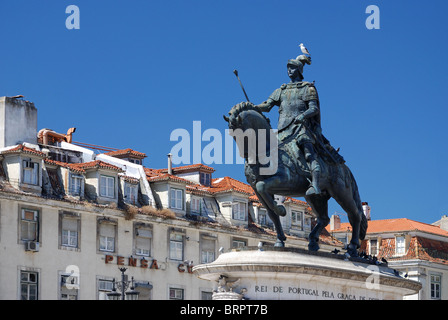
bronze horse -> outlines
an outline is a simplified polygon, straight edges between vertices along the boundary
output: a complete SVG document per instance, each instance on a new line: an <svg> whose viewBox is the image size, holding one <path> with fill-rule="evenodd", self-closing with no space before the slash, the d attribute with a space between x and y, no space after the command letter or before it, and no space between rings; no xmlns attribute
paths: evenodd
<svg viewBox="0 0 448 320"><path fill-rule="evenodd" d="M294 140L278 144L277 137L269 138L269 132L273 132L269 120L251 102L242 102L231 109L229 117L223 116L228 123L241 155L245 160L245 173L247 181L251 185L260 201L267 210L269 217L273 221L277 235L276 247L284 247L285 235L280 220L280 216L286 216L286 210L283 205L275 203L274 195L278 195L294 197L304 197L316 216L317 223L309 235L309 241L308 250L313 251L319 250L318 242L320 233L328 224L330 220L328 216L328 201L332 196L348 215L349 221L352 227L352 237L346 251L352 256L358 256L357 250L360 246L360 240L364 239L367 229L367 220L364 214L356 182L349 168L343 163L329 163L323 157L319 157L322 170L320 182L321 194L305 195L310 183L310 173L307 169L303 154L299 154L297 158L291 154L291 148L287 148L289 143L294 143ZM276 171L268 175L260 174L260 169L267 166L266 161L260 162L260 149L255 152L256 159L250 158L250 151L248 147L247 139L237 139L235 132L242 133L251 128L258 142L262 137L266 152L278 156L273 160L276 161Z"/></svg>

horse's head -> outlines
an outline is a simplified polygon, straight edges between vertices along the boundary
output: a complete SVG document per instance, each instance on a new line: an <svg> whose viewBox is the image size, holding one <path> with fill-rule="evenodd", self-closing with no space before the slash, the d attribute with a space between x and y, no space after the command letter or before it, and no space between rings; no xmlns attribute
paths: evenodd
<svg viewBox="0 0 448 320"><path fill-rule="evenodd" d="M269 119L264 116L258 107L249 102L243 102L234 106L230 111L228 117L224 115L224 119L228 122L230 131L229 135L233 136L241 156L246 160L248 164L258 164L269 168L269 170L261 169L264 173L260 174L267 175L275 173L277 169L277 146L278 146L276 133L271 128Z"/></svg>
<svg viewBox="0 0 448 320"><path fill-rule="evenodd" d="M232 108L229 112L229 116L223 116L225 121L227 121L230 129L243 129L241 130L252 129L256 130L259 129L265 129L270 130L271 128L269 119L265 117L259 109L250 102L242 102L232 107Z"/></svg>

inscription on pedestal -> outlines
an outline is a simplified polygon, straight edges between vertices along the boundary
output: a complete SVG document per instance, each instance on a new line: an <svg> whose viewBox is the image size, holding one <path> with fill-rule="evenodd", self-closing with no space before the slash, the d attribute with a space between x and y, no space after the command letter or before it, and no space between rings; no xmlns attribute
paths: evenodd
<svg viewBox="0 0 448 320"><path fill-rule="evenodd" d="M357 294L351 294L335 291L323 290L289 286L279 286L259 285L255 285L253 291L255 294L259 295L264 293L269 294L292 295L297 296L294 298L300 298L301 295L304 298L326 299L337 300L378 300L378 298Z"/></svg>

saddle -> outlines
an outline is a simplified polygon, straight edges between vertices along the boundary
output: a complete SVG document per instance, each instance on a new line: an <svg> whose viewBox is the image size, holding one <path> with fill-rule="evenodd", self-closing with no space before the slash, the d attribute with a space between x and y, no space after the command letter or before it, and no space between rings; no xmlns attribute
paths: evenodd
<svg viewBox="0 0 448 320"><path fill-rule="evenodd" d="M280 143L278 147L287 153L289 157L290 161L295 168L297 172L304 172L306 176L310 179L311 177L311 172L302 150L298 147L296 140L291 137L287 139ZM344 158L332 147L327 139L322 135L323 141L315 144L315 150L317 154L317 160L320 164L322 169L325 170L325 168L332 167L339 164L344 164L345 162Z"/></svg>

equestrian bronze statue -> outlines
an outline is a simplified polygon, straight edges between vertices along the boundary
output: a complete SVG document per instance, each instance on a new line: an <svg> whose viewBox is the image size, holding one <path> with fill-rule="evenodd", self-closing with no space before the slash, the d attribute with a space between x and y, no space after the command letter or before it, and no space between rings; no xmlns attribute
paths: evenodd
<svg viewBox="0 0 448 320"><path fill-rule="evenodd" d="M230 111L228 117L224 117L235 140L241 156L245 158L245 176L260 201L267 210L269 217L273 221L277 235L276 247L284 247L286 238L279 218L286 215L286 210L283 205L274 201L274 195L294 197L304 197L316 216L317 222L310 234L308 247L311 252L319 250L318 242L320 233L329 224L328 209L328 200L333 197L347 214L352 228L352 237L346 252L352 256L358 256L357 250L367 231L367 220L363 212L362 205L355 179L343 158L332 146L322 133L320 118L320 108L318 95L314 83L303 81L303 69L305 64L312 64L309 56L302 55L287 62L287 71L291 81L273 92L267 100L256 106L248 101L237 104ZM277 132L273 131L268 118L262 113L271 111L274 106L278 106L279 114Z"/></svg>

